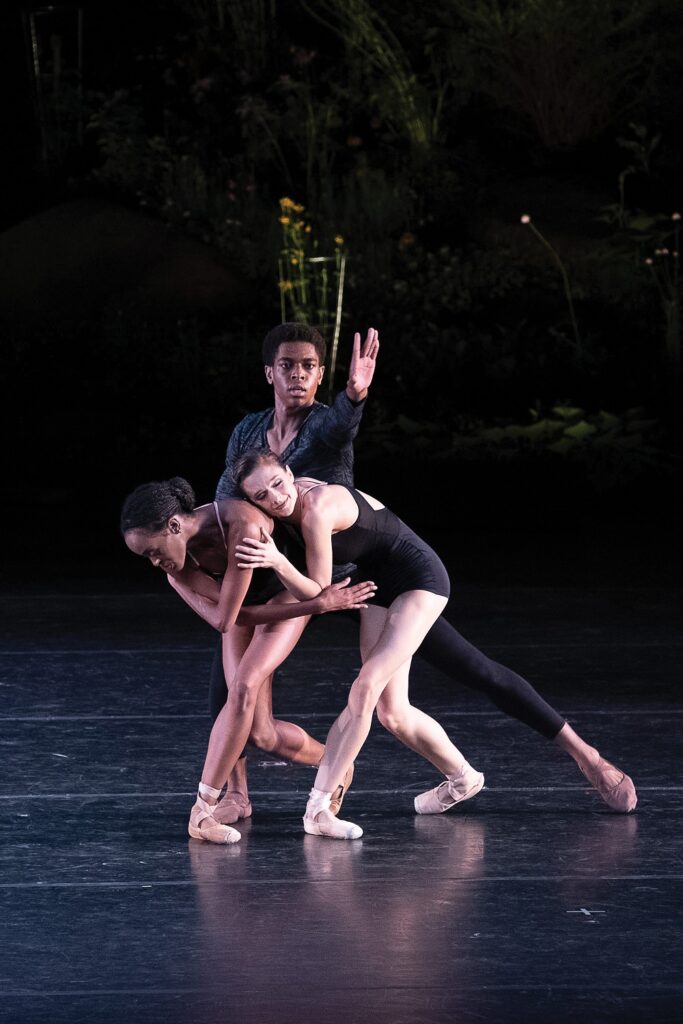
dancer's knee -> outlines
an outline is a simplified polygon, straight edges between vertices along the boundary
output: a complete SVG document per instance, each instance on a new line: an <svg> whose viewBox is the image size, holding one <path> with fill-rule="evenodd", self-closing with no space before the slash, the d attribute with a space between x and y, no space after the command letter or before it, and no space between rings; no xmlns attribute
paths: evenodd
<svg viewBox="0 0 683 1024"><path fill-rule="evenodd" d="M392 734L398 737L402 735L406 729L406 708L402 708L394 706L385 706L380 703L377 707L377 717L380 724Z"/></svg>
<svg viewBox="0 0 683 1024"><path fill-rule="evenodd" d="M362 679L359 677L352 686L349 694L348 703L348 710L355 717L360 717L371 716L377 704L381 691L376 683L375 686L369 678Z"/></svg>
<svg viewBox="0 0 683 1024"><path fill-rule="evenodd" d="M248 676L239 677L231 684L228 695L228 701L238 713L253 712L256 706L259 691L262 680L256 677L247 675Z"/></svg>
<svg viewBox="0 0 683 1024"><path fill-rule="evenodd" d="M254 726L249 737L249 742L260 750L267 753L271 753L275 752L278 746L278 738L275 729L266 725Z"/></svg>

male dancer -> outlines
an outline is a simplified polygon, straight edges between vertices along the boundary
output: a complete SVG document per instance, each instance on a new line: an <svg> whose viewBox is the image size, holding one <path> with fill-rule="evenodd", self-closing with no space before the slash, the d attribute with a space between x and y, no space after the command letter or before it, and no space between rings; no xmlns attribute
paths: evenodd
<svg viewBox="0 0 683 1024"><path fill-rule="evenodd" d="M329 407L315 401L315 394L324 374L325 344L318 331L304 324L285 323L270 331L263 342L265 377L274 390L274 408L246 416L235 428L229 440L224 471L217 486L216 499L239 496L231 471L237 460L248 448L267 447L282 456L296 476L308 476L334 483L353 485L353 440L357 434L368 389L372 381L379 344L377 332L371 328L361 348L360 335L355 335L347 386ZM634 810L637 800L634 784L626 774L602 758L597 750L585 743L564 719L522 677L485 656L441 617L430 630L418 654L453 680L484 693L503 712L519 720L558 745L575 760L580 770L612 810L626 812ZM246 759L242 757L228 784L228 791L235 794L235 820L250 813L246 780ZM226 699L226 686L220 657L213 660L210 703L214 719ZM448 779L437 790L431 813L448 810L463 797Z"/></svg>

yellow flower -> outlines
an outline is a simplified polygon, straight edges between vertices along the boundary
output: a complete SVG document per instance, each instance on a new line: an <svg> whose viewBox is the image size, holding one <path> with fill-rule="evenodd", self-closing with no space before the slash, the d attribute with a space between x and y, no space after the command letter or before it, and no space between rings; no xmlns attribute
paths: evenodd
<svg viewBox="0 0 683 1024"><path fill-rule="evenodd" d="M282 216L279 218L279 222L284 225L286 225L290 223L290 218L286 216Z"/></svg>
<svg viewBox="0 0 683 1024"><path fill-rule="evenodd" d="M288 280L278 282L280 290L284 291L293 290L293 283Z"/></svg>
<svg viewBox="0 0 683 1024"><path fill-rule="evenodd" d="M279 202L282 209L285 210L294 208L295 205L293 201L287 197L282 197Z"/></svg>
<svg viewBox="0 0 683 1024"><path fill-rule="evenodd" d="M312 229L311 230L311 225L305 225L305 227L304 229L306 233L310 233Z"/></svg>
<svg viewBox="0 0 683 1024"><path fill-rule="evenodd" d="M294 257L292 257L291 262L291 264L295 266L298 265L298 259Z"/></svg>
<svg viewBox="0 0 683 1024"><path fill-rule="evenodd" d="M301 213L303 212L305 208L303 205L294 203L291 208L297 213Z"/></svg>
<svg viewBox="0 0 683 1024"><path fill-rule="evenodd" d="M344 237L338 234L334 236L334 241L336 245L340 246L344 244Z"/></svg>

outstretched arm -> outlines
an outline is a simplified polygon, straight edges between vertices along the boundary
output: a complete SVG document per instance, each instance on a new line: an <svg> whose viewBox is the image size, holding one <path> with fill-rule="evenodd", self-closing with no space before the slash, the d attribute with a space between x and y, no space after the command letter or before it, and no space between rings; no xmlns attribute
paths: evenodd
<svg viewBox="0 0 683 1024"><path fill-rule="evenodd" d="M324 588L317 597L303 601L291 600L285 603L273 602L263 605L243 606L238 616L237 624L251 626L298 617L336 611L367 608L367 602L373 598L377 588L373 582L364 582L349 586L350 577Z"/></svg>
<svg viewBox="0 0 683 1024"><path fill-rule="evenodd" d="M306 601L291 601L287 603L273 603L243 607L239 611L236 622L242 626L253 626L316 614L322 614L334 611L365 608L374 595L377 586L371 582L363 582L350 587L348 578L326 588L316 597ZM167 577L169 584L190 607L213 628L219 629L218 602L221 588L218 582L196 569L187 569L181 574Z"/></svg>

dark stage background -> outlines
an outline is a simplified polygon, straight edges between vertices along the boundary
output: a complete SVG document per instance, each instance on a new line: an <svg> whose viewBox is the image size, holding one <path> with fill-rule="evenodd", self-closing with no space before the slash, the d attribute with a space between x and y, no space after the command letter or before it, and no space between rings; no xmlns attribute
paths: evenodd
<svg viewBox="0 0 683 1024"><path fill-rule="evenodd" d="M27 1022L232 1020L248 1024L326 1019L328 1024L511 1021L641 1024L680 1021L680 848L681 344L679 250L683 155L683 8L678 0L94 0L54 5L6 0L0 6L0 323L6 542L0 572L4 774L0 945L5 955L0 1020ZM212 498L231 429L245 413L271 404L259 356L263 334L283 317L319 321L331 341L341 257L347 262L335 390L343 387L353 331L379 328L381 355L356 448L356 480L435 544L454 581L448 617L485 652L527 676L584 736L633 777L640 797L636 815L613 815L566 756L508 715L415 658L410 688L486 773L486 790L450 815L416 816L412 796L435 784L434 771L376 726L360 757L344 811L366 829L362 842L334 843L301 834L300 816L313 773L260 752L249 756L254 817L239 823L244 839L228 849L188 839L185 830L208 730L204 695L216 638L120 540L117 519L123 497L140 482L182 474L204 502ZM276 707L323 739L358 663L357 629L343 616L323 616L277 674Z"/></svg>
<svg viewBox="0 0 683 1024"><path fill-rule="evenodd" d="M278 284L288 279L279 199L291 197L322 253L344 252L349 259L335 388L342 386L352 331L377 326L384 346L357 449L359 484L375 492L449 555L456 575L466 581L673 582L678 580L681 387L675 214L681 205L680 62L683 19L676 3L577 4L569 21L561 5L510 4L497 30L487 5L251 3L5 4L2 11L3 186L0 198L0 304L10 547L3 570L9 580L37 576L146 578L121 549L116 526L120 500L137 482L179 473L191 479L202 501L212 496L230 429L245 412L270 403L258 356L261 337L281 317ZM564 77L561 89L536 58L549 53ZM288 318L320 312L301 305L285 309Z"/></svg>

